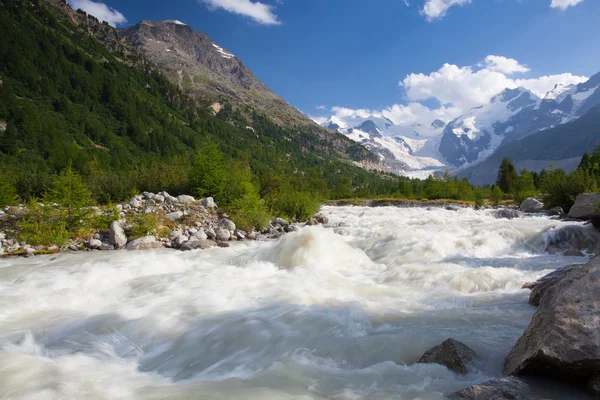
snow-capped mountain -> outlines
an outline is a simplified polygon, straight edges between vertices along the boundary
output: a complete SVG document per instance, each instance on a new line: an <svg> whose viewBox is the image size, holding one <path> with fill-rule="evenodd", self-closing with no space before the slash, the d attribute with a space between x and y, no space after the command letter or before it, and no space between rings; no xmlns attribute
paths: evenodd
<svg viewBox="0 0 600 400"><path fill-rule="evenodd" d="M446 167L441 156L438 151L440 136L445 124L442 120L436 120L429 126L418 124L403 126L396 125L390 120L380 115L372 114L368 114L359 116L355 115L342 118L333 116L322 124L327 128L339 131L355 141L360 143L379 157L383 165L395 172L410 175L411 172L423 170L425 175Z"/></svg>
<svg viewBox="0 0 600 400"><path fill-rule="evenodd" d="M495 152L498 147L540 131L566 123L578 118L600 102L600 74L597 74L584 83L567 86L557 86L542 99L524 88L507 89L494 97L489 104L474 108L449 123L444 130L440 145L439 152L448 163L460 168L465 168L483 161Z"/></svg>

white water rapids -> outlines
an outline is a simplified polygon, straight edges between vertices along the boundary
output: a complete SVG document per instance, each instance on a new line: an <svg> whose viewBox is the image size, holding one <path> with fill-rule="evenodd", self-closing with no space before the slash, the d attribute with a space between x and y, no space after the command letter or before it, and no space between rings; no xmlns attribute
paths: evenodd
<svg viewBox="0 0 600 400"><path fill-rule="evenodd" d="M493 218L490 212L387 208L325 207L323 211L330 217L329 226L304 228L275 242L239 242L226 249L218 248L184 253L171 250L131 252L92 252L0 260L0 399L249 399L264 400L287 399L438 399L470 385L500 376L504 357L527 326L535 309L527 304L528 292L520 286L564 265L583 262L587 259L543 254L544 241L556 226L579 225L539 217L510 220ZM450 337L462 341L475 350L478 358L466 376L456 375L440 365L415 363L426 350ZM565 389L552 389L553 399L586 398Z"/></svg>

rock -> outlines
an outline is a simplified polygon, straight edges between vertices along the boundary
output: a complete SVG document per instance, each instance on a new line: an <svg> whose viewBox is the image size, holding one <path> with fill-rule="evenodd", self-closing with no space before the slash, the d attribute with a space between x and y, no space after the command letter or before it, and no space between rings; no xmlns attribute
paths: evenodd
<svg viewBox="0 0 600 400"><path fill-rule="evenodd" d="M218 225L221 229L222 228L226 229L231 232L235 232L236 226L231 220L224 218L219 220Z"/></svg>
<svg viewBox="0 0 600 400"><path fill-rule="evenodd" d="M68 246L68 249L71 251L78 251L78 247L72 244Z"/></svg>
<svg viewBox="0 0 600 400"><path fill-rule="evenodd" d="M246 239L251 240L256 240L257 236L257 232L255 231L251 231L253 232L249 232L246 236Z"/></svg>
<svg viewBox="0 0 600 400"><path fill-rule="evenodd" d="M214 209L218 208L212 197L206 197L208 198L201 199L200 202L203 207L207 209Z"/></svg>
<svg viewBox="0 0 600 400"><path fill-rule="evenodd" d="M239 240L245 240L246 238L246 233L244 231L236 229L234 233L235 237Z"/></svg>
<svg viewBox="0 0 600 400"><path fill-rule="evenodd" d="M600 327L600 257L595 257L584 265L567 268L533 289L538 292L539 306L530 324L505 360L504 369L505 374L527 373L556 376L563 379L577 381L588 380L600 373L600 342L597 337Z"/></svg>
<svg viewBox="0 0 600 400"><path fill-rule="evenodd" d="M216 245L218 244L211 240L196 240L192 241L190 240L181 246L181 250L184 251L188 251L198 249L206 249L214 247L218 246Z"/></svg>
<svg viewBox="0 0 600 400"><path fill-rule="evenodd" d="M127 244L126 247L127 250L146 250L159 248L163 246L161 242L157 242L155 236L145 236L147 237L142 237L132 241Z"/></svg>
<svg viewBox="0 0 600 400"><path fill-rule="evenodd" d="M563 253L564 256L571 257L584 257L584 253L580 250L575 249L571 250L568 250Z"/></svg>
<svg viewBox="0 0 600 400"><path fill-rule="evenodd" d="M498 219L508 219L521 218L522 216L521 212L516 210L508 209L499 209L499 210L494 211L493 216Z"/></svg>
<svg viewBox="0 0 600 400"><path fill-rule="evenodd" d="M0 245L0 255L4 254L4 250L5 251L2 245Z"/></svg>
<svg viewBox="0 0 600 400"><path fill-rule="evenodd" d="M214 229L210 228L206 230L205 233L206 234L208 238L213 240L216 239L216 233Z"/></svg>
<svg viewBox="0 0 600 400"><path fill-rule="evenodd" d="M561 216L565 214L563 209L561 208L563 207L556 206L558 207L554 207L549 210L548 211L548 215L555 216Z"/></svg>
<svg viewBox="0 0 600 400"><path fill-rule="evenodd" d="M2 232L0 232L0 240L2 240L6 239L6 233Z"/></svg>
<svg viewBox="0 0 600 400"><path fill-rule="evenodd" d="M154 199L155 195L155 194L148 192L143 192L142 194L142 198L149 200Z"/></svg>
<svg viewBox="0 0 600 400"><path fill-rule="evenodd" d="M290 225L287 221L281 218L277 218L273 221L283 227Z"/></svg>
<svg viewBox="0 0 600 400"><path fill-rule="evenodd" d="M23 249L24 253L24 257L30 257L34 256L35 252L35 250L29 246L25 246Z"/></svg>
<svg viewBox="0 0 600 400"><path fill-rule="evenodd" d="M543 400L543 398L536 395L525 382L513 377L502 378L489 381L469 387L454 394L448 397L451 400L526 400Z"/></svg>
<svg viewBox="0 0 600 400"><path fill-rule="evenodd" d="M141 202L135 197L130 200L129 204L131 208L135 209L141 206Z"/></svg>
<svg viewBox="0 0 600 400"><path fill-rule="evenodd" d="M474 351L464 344L453 339L449 338L441 344L430 349L419 359L418 363L435 363L443 365L455 372L461 374L467 374L467 365L475 359L476 355Z"/></svg>
<svg viewBox="0 0 600 400"><path fill-rule="evenodd" d="M127 243L128 240L126 235L122 226L118 221L114 221L111 225L109 230L108 237L108 243L112 245L117 249L124 247Z"/></svg>
<svg viewBox="0 0 600 400"><path fill-rule="evenodd" d="M154 196L153 200L157 203L163 203L165 201L165 197L163 195L159 194L158 194Z"/></svg>
<svg viewBox="0 0 600 400"><path fill-rule="evenodd" d="M221 241L228 241L231 237L231 231L225 228L219 227L215 230L215 234L216 240Z"/></svg>
<svg viewBox="0 0 600 400"><path fill-rule="evenodd" d="M189 241L189 239L187 236L183 235L180 235L171 241L172 247L177 248L181 248L185 243Z"/></svg>
<svg viewBox="0 0 600 400"><path fill-rule="evenodd" d="M587 392L595 396L600 396L600 375L594 375L593 377L589 379L587 386Z"/></svg>
<svg viewBox="0 0 600 400"><path fill-rule="evenodd" d="M165 217L171 221L175 222L176 221L180 219L184 216L184 213L181 211L175 211L177 212L173 212L166 215Z"/></svg>
<svg viewBox="0 0 600 400"><path fill-rule="evenodd" d="M539 306L542 296L550 289L571 270L577 267L581 267L581 265L571 265L556 270L544 276L536 281L532 283L527 283L521 287L527 289L532 289L529 300L529 304L535 306Z"/></svg>
<svg viewBox="0 0 600 400"><path fill-rule="evenodd" d="M309 222L310 225L326 224L330 221L328 221L328 217L326 216L322 213L317 213L312 216L310 221Z"/></svg>
<svg viewBox="0 0 600 400"><path fill-rule="evenodd" d="M177 197L177 201L182 204L186 204L188 205L193 203L196 201L194 197L187 195L181 195Z"/></svg>
<svg viewBox="0 0 600 400"><path fill-rule="evenodd" d="M176 230L171 231L169 235L169 240L172 241L179 237L183 235L183 233L180 229L176 229Z"/></svg>
<svg viewBox="0 0 600 400"><path fill-rule="evenodd" d="M209 239L206 233L202 230L198 230L194 235L197 239L201 241Z"/></svg>
<svg viewBox="0 0 600 400"><path fill-rule="evenodd" d="M94 239L96 238L89 240L88 245L87 247L91 249L99 249L102 244L102 242L98 239Z"/></svg>
<svg viewBox="0 0 600 400"><path fill-rule="evenodd" d="M231 246L228 243L224 242L219 242L217 243L218 247L225 248L227 248Z"/></svg>
<svg viewBox="0 0 600 400"><path fill-rule="evenodd" d="M600 210L596 206L600 201L600 193L581 193L577 198L574 204L569 211L568 215L570 218L583 219L597 218L600 217Z"/></svg>
<svg viewBox="0 0 600 400"><path fill-rule="evenodd" d="M522 202L520 206L520 211L526 213L537 213L543 211L544 204L536 199L531 197L529 197Z"/></svg>
<svg viewBox="0 0 600 400"><path fill-rule="evenodd" d="M284 231L287 233L293 232L297 231L297 227L293 225L289 225L284 227Z"/></svg>
<svg viewBox="0 0 600 400"><path fill-rule="evenodd" d="M574 250L579 251L586 251L596 253L600 250L600 232L589 225L585 226L573 225L569 225L561 228L549 231L544 234L543 244L544 246L543 251L554 254L561 253Z"/></svg>
<svg viewBox="0 0 600 400"><path fill-rule="evenodd" d="M102 243L99 248L99 250L106 251L114 250L114 246L110 244L106 243Z"/></svg>
<svg viewBox="0 0 600 400"><path fill-rule="evenodd" d="M150 207L146 207L144 211L145 214L149 214L153 212L153 209Z"/></svg>
<svg viewBox="0 0 600 400"><path fill-rule="evenodd" d="M457 212L460 210L457 207L453 206L447 206L446 205L445 210Z"/></svg>
<svg viewBox="0 0 600 400"><path fill-rule="evenodd" d="M178 202L177 198L172 196L167 196L169 197L165 197L165 202L171 204L177 203Z"/></svg>

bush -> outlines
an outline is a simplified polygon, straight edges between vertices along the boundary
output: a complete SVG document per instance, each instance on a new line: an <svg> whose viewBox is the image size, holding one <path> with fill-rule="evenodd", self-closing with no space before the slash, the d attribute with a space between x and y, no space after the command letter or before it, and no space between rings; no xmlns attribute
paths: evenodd
<svg viewBox="0 0 600 400"><path fill-rule="evenodd" d="M125 231L127 235L131 240L150 235L156 234L157 230L162 224L162 218L158 215L152 213L150 214L130 214L127 218L128 226Z"/></svg>
<svg viewBox="0 0 600 400"><path fill-rule="evenodd" d="M495 185L491 191L490 198L490 200L495 206L499 205L502 200L503 200L504 194L500 187Z"/></svg>
<svg viewBox="0 0 600 400"><path fill-rule="evenodd" d="M316 196L308 192L302 192L287 190L279 193L275 196L269 199L268 205L275 216L284 218L289 220L302 221L307 221L320 209L321 203Z"/></svg>
<svg viewBox="0 0 600 400"><path fill-rule="evenodd" d="M262 201L259 199L257 194L247 194L239 199L234 201L229 208L230 215L232 220L239 228L247 231L251 231L255 228L262 229L268 226L270 219L270 215L268 210Z"/></svg>
<svg viewBox="0 0 600 400"><path fill-rule="evenodd" d="M62 246L67 244L71 235L67 227L67 211L62 208L46 206L41 206L36 202L32 202L26 205L29 211L17 222L18 241L24 241L31 245L51 246L52 245Z"/></svg>

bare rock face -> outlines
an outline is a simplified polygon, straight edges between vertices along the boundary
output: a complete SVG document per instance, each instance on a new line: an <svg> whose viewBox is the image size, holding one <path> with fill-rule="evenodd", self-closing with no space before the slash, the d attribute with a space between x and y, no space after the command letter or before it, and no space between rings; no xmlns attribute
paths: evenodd
<svg viewBox="0 0 600 400"><path fill-rule="evenodd" d="M451 338L445 341L441 344L430 349L419 359L419 363L435 363L443 365L455 372L461 374L467 374L467 365L475 359L476 355L474 351L464 344Z"/></svg>
<svg viewBox="0 0 600 400"><path fill-rule="evenodd" d="M585 265L568 268L543 281L535 287L532 296L532 301L540 305L529 326L505 360L504 370L505 374L530 373L554 376L567 380L580 381L588 381L600 373L600 257L596 257Z"/></svg>
<svg viewBox="0 0 600 400"><path fill-rule="evenodd" d="M492 380L478 385L474 385L449 396L449 400L526 400L545 400L533 392L527 384L516 378L511 377Z"/></svg>

